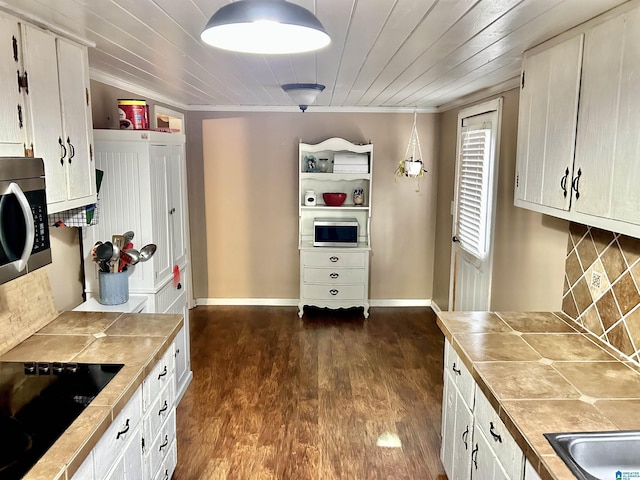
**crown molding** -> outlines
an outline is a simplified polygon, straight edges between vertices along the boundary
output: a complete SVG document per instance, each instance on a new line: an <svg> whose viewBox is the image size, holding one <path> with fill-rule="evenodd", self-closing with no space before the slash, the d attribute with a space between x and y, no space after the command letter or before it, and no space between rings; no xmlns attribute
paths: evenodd
<svg viewBox="0 0 640 480"><path fill-rule="evenodd" d="M344 106L323 106L309 105L308 109L305 113L415 113L438 113L438 108L434 107L421 108L407 107L366 107ZM302 113L298 106L271 106L209 105L190 105L185 108L189 111L212 112L259 112L282 113Z"/></svg>

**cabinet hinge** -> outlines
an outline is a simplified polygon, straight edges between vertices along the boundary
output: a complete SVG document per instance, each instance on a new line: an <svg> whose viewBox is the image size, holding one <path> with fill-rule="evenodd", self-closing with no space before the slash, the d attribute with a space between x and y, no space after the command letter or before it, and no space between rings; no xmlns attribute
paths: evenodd
<svg viewBox="0 0 640 480"><path fill-rule="evenodd" d="M18 91L20 94L23 88L28 96L29 93L28 86L28 73L25 71L23 75L20 75L19 69L17 72Z"/></svg>
<svg viewBox="0 0 640 480"><path fill-rule="evenodd" d="M89 93L88 88L85 88L86 102L86 106L89 106Z"/></svg>
<svg viewBox="0 0 640 480"><path fill-rule="evenodd" d="M525 71L523 71L521 77L521 88L524 89L525 83Z"/></svg>
<svg viewBox="0 0 640 480"><path fill-rule="evenodd" d="M93 161L93 148L91 143L89 146L90 161Z"/></svg>
<svg viewBox="0 0 640 480"><path fill-rule="evenodd" d="M16 37L14 36L12 36L13 58L16 63L18 62L18 42Z"/></svg>
<svg viewBox="0 0 640 480"><path fill-rule="evenodd" d="M23 124L23 117L22 108L20 104L18 104L17 107L18 125L20 129L22 129L24 125Z"/></svg>
<svg viewBox="0 0 640 480"><path fill-rule="evenodd" d="M142 437L141 442L141 447L143 454L144 452L145 446L145 442L144 437Z"/></svg>
<svg viewBox="0 0 640 480"><path fill-rule="evenodd" d="M516 174L516 188L520 187L519 186L519 174Z"/></svg>
<svg viewBox="0 0 640 480"><path fill-rule="evenodd" d="M34 156L34 149L33 144L32 142L30 148L27 147L25 143L24 146L24 157L28 157L33 158Z"/></svg>

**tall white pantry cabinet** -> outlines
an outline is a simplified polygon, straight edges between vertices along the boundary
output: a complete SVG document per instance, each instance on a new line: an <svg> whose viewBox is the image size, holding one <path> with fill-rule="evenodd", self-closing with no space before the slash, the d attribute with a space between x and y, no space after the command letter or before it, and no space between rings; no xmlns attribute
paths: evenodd
<svg viewBox="0 0 640 480"><path fill-rule="evenodd" d="M85 269L85 287L88 296L98 297L98 268L91 258L91 249L97 241L110 241L113 234L122 234L129 230L134 232L133 246L138 249L147 244L157 244L157 249L151 260L129 267L129 293L148 297L145 313L183 313L184 327L176 338L176 357L177 399L181 398L192 377L190 362L188 301L190 289L190 273L188 251L188 216L186 198L185 138L184 134L136 130L94 130L96 168L104 172L98 203L98 224L83 229L83 245Z"/></svg>

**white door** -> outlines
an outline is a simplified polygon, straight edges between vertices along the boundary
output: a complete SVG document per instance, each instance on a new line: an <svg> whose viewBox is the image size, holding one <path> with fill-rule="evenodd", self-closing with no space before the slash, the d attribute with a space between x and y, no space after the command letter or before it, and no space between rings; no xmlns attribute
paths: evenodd
<svg viewBox="0 0 640 480"><path fill-rule="evenodd" d="M458 137L455 194L453 210L454 219L453 224L450 295L449 310L488 310L490 306L491 282L493 220L496 189L498 148L502 102L501 98L460 111L458 118Z"/></svg>

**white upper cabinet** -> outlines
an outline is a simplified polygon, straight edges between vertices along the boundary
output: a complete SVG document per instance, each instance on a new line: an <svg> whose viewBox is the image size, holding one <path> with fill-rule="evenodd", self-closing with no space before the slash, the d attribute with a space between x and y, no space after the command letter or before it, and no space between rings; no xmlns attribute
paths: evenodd
<svg viewBox="0 0 640 480"><path fill-rule="evenodd" d="M586 33L583 66L575 165L576 192L575 212L636 224L640 222L640 122L640 9L636 8L626 14L612 19L595 27Z"/></svg>
<svg viewBox="0 0 640 480"><path fill-rule="evenodd" d="M573 221L636 237L640 237L640 118L640 10L636 1L598 17L565 34L560 41L555 39L526 53L523 71L524 85L521 90L515 194L515 205Z"/></svg>
<svg viewBox="0 0 640 480"><path fill-rule="evenodd" d="M571 173L574 154L574 138L576 126L582 49L582 34L538 53L525 56L521 79L516 180L516 205L524 206L528 203L536 205L543 205L563 210L569 210L570 202Z"/></svg>
<svg viewBox="0 0 640 480"><path fill-rule="evenodd" d="M30 136L35 156L44 158L49 213L62 211L96 202L95 168L91 156L92 135L89 96L88 64L86 48L58 37L46 31L24 24L22 28L25 70L28 75L28 120Z"/></svg>
<svg viewBox="0 0 640 480"><path fill-rule="evenodd" d="M24 121L24 99L23 90L19 85L18 77L22 75L23 71L21 62L20 31L18 22L13 18L0 15L0 126L0 156L23 156L27 139Z"/></svg>

